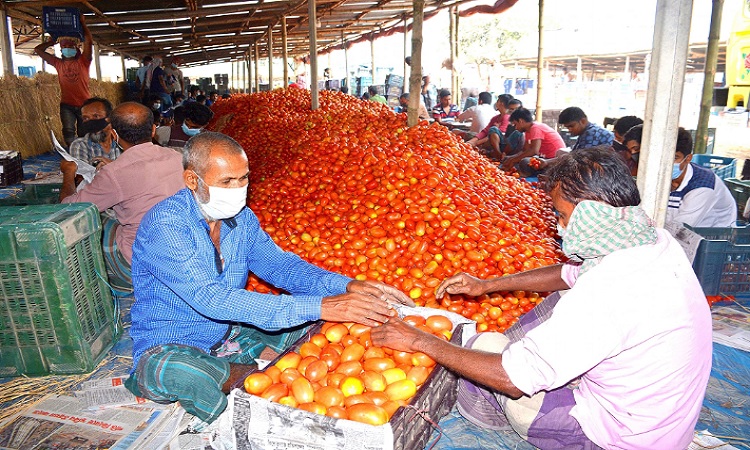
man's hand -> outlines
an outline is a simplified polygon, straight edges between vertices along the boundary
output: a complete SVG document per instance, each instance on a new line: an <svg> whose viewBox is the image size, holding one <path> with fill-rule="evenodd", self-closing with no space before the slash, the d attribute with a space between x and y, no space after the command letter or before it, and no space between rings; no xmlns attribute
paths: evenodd
<svg viewBox="0 0 750 450"><path fill-rule="evenodd" d="M408 296L394 287L377 281L364 281L352 280L347 286L347 292L360 293L368 295L385 301L390 304L397 303L413 307L415 304Z"/></svg>
<svg viewBox="0 0 750 450"><path fill-rule="evenodd" d="M75 174L77 170L77 164L74 162L63 159L60 164L60 170L64 175L67 174Z"/></svg>
<svg viewBox="0 0 750 450"><path fill-rule="evenodd" d="M106 165L112 162L112 160L108 158L104 157L94 157L91 162L94 166L98 172L98 170L99 170Z"/></svg>
<svg viewBox="0 0 750 450"><path fill-rule="evenodd" d="M371 336L373 344L378 346L391 348L396 350L410 352L422 351L420 343L427 342L431 339L439 339L404 322L400 319L394 318L384 324L371 329Z"/></svg>
<svg viewBox="0 0 750 450"><path fill-rule="evenodd" d="M357 292L348 292L343 294L323 298L321 306L321 319L333 322L356 322L368 326L374 327L386 322L397 313L390 307L386 301L374 296Z"/></svg>
<svg viewBox="0 0 750 450"><path fill-rule="evenodd" d="M514 167L517 161L515 157L508 157L502 164L501 169L507 172L511 172Z"/></svg>
<svg viewBox="0 0 750 450"><path fill-rule="evenodd" d="M442 299L445 293L452 294L464 294L475 297L486 293L484 282L480 279L465 273L460 273L443 281L438 287L435 293L435 299Z"/></svg>

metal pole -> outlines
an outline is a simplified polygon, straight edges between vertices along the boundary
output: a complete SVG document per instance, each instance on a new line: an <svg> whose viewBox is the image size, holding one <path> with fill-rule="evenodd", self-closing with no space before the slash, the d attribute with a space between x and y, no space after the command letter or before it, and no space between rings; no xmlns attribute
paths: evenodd
<svg viewBox="0 0 750 450"><path fill-rule="evenodd" d="M703 89L698 122L695 139L694 153L706 153L708 140L708 125L713 96L714 79L716 72L719 38L724 0L713 0L711 20L704 71L704 78Z"/></svg>
<svg viewBox="0 0 750 450"><path fill-rule="evenodd" d="M273 25L269 25L268 30L268 51L269 73L269 90L273 90Z"/></svg>
<svg viewBox="0 0 750 450"><path fill-rule="evenodd" d="M257 43L257 40L253 42L254 60L254 74L255 88L255 92L260 92L259 67L259 51Z"/></svg>
<svg viewBox="0 0 750 450"><path fill-rule="evenodd" d="M661 227L665 224L668 196L671 189L671 174L674 158L679 116L675 112L680 111L682 93L687 60L687 55L693 0L657 0L655 26L646 103L644 129L640 154L637 181L644 210L655 222L656 226Z"/></svg>
<svg viewBox="0 0 750 450"><path fill-rule="evenodd" d="M14 74L13 54L11 44L11 38L10 33L12 29L10 16L8 17L4 8L0 8L0 35L0 53L2 53L2 61L3 75L8 76Z"/></svg>
<svg viewBox="0 0 750 450"><path fill-rule="evenodd" d="M538 38L539 42L538 46L537 69L537 93L535 118L537 122L542 122L542 106L543 84L544 73L543 72L543 64L544 60L543 53L543 45L544 31L543 22L544 0L539 0L538 21Z"/></svg>
<svg viewBox="0 0 750 450"><path fill-rule="evenodd" d="M411 65L409 84L409 89L410 93L408 106L407 121L407 125L411 127L417 125L419 121L418 112L421 96L421 79L422 75L421 70L421 55L423 39L422 34L422 28L424 16L424 10L425 0L413 0L413 9Z"/></svg>
<svg viewBox="0 0 750 450"><path fill-rule="evenodd" d="M318 89L318 74L317 51L317 29L316 7L315 0L308 0L308 24L309 32L310 54L310 67L311 109L315 110L319 108Z"/></svg>
<svg viewBox="0 0 750 450"><path fill-rule="evenodd" d="M288 54L287 31L287 27L286 18L284 15L282 18L282 30L281 34L282 38L282 51L283 73L283 82L282 86L287 87L289 83L288 62Z"/></svg>

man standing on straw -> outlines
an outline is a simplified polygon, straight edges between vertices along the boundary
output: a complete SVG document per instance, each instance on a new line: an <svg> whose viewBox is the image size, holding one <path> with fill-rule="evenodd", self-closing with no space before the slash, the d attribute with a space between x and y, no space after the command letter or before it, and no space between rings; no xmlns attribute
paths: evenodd
<svg viewBox="0 0 750 450"><path fill-rule="evenodd" d="M80 19L84 37L83 50L79 48L80 40L69 37L62 37L58 39L61 49L62 59L46 52L46 49L55 45L54 41L50 39L35 47L34 52L42 58L46 63L51 65L57 70L61 93L60 114L65 142L68 147L77 137L83 136L81 107L86 99L91 97L89 90L89 69L92 59L93 38L85 23L83 14Z"/></svg>

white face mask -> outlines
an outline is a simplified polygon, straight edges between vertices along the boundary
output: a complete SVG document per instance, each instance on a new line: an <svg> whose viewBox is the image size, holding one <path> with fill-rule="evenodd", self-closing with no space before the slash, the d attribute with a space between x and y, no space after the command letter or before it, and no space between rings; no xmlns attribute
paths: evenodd
<svg viewBox="0 0 750 450"><path fill-rule="evenodd" d="M565 227L563 227L558 221L557 226L557 233L560 238L560 239L564 239L565 233Z"/></svg>
<svg viewBox="0 0 750 450"><path fill-rule="evenodd" d="M209 195L209 201L203 204L197 196L199 206L206 216L214 221L217 220L227 219L235 216L246 206L248 186L236 188L224 188L207 185L203 179L198 176L199 180L208 187Z"/></svg>

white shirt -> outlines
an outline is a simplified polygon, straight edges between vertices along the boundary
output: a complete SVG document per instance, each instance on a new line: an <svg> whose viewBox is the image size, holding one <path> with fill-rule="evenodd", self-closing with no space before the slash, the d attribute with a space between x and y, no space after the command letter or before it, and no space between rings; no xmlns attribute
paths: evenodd
<svg viewBox="0 0 750 450"><path fill-rule="evenodd" d="M692 227L731 227L737 219L737 208L736 203L729 190L721 179L714 174L715 180L714 188L698 187L684 194L678 208L672 207L667 208L666 222L684 223ZM675 192L683 191L693 176L694 171L692 165L689 164L682 182ZM670 204L674 202L671 198Z"/></svg>
<svg viewBox="0 0 750 450"><path fill-rule="evenodd" d="M491 119L498 113L491 104L480 104L469 108L460 114L457 119L462 122L467 121L471 121L470 132L477 133L485 129Z"/></svg>

